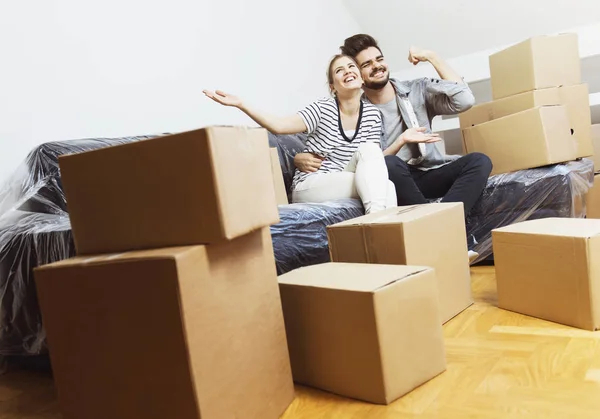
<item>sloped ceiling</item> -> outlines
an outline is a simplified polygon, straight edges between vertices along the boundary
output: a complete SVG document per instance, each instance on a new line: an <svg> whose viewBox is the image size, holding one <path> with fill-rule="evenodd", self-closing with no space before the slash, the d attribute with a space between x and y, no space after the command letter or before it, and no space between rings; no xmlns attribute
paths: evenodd
<svg viewBox="0 0 600 419"><path fill-rule="evenodd" d="M376 0L343 0L346 7L365 33L369 33L378 40L392 71L398 71L411 65L407 62L408 49L412 44L437 51L445 58L451 58L513 43L532 36L563 31L600 21L600 0Z"/></svg>

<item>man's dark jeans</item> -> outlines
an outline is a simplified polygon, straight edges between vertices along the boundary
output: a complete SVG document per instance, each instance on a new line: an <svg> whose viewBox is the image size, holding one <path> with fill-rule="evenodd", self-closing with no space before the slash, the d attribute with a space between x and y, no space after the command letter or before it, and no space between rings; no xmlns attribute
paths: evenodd
<svg viewBox="0 0 600 419"><path fill-rule="evenodd" d="M390 179L395 185L399 206L429 203L428 199L442 198L441 202L463 202L466 217L482 194L492 169L492 162L486 155L479 153L470 153L444 166L426 171L419 170L409 165L397 156L386 156L385 159Z"/></svg>

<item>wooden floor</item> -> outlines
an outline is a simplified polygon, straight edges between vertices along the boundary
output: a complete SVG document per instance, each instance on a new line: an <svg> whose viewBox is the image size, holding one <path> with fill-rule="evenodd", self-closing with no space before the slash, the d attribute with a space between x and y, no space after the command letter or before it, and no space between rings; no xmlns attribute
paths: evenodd
<svg viewBox="0 0 600 419"><path fill-rule="evenodd" d="M412 418L475 418L479 419L494 418L600 418L600 332L593 333L562 326L497 309L494 271L493 267L478 267L472 269L472 281L476 304L445 325L448 367L446 372L389 406L378 406L346 399L308 388L297 387L297 398L284 415L282 419L351 419L358 418L381 419ZM0 419L61 419L50 376L29 372L12 372L0 378Z"/></svg>

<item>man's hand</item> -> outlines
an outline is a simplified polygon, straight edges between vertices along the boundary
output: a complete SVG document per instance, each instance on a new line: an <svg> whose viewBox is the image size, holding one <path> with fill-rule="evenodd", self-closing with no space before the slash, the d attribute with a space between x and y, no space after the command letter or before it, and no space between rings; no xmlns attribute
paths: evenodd
<svg viewBox="0 0 600 419"><path fill-rule="evenodd" d="M438 134L432 133L426 133L426 128L422 127L417 127L415 128L410 128L403 132L397 141L400 141L405 144L412 143L432 143L440 141L441 139Z"/></svg>
<svg viewBox="0 0 600 419"><path fill-rule="evenodd" d="M420 62L429 62L434 68L440 77L441 79L451 81L458 83L464 83L462 77L457 73L440 57L433 51L413 46L409 50L408 61L414 65L416 65Z"/></svg>
<svg viewBox="0 0 600 419"><path fill-rule="evenodd" d="M419 48L419 47L412 46L409 50L408 60L414 65L416 65L420 62L428 62L436 55L432 51Z"/></svg>
<svg viewBox="0 0 600 419"><path fill-rule="evenodd" d="M311 172L316 172L320 168L323 158L315 154L311 153L297 153L294 158L294 164L300 171L308 173Z"/></svg>
<svg viewBox="0 0 600 419"><path fill-rule="evenodd" d="M384 155L396 155L404 145L411 143L434 143L440 141L441 139L438 134L430 133L425 133L426 128L422 127L417 127L408 129L401 134L389 147L384 150Z"/></svg>

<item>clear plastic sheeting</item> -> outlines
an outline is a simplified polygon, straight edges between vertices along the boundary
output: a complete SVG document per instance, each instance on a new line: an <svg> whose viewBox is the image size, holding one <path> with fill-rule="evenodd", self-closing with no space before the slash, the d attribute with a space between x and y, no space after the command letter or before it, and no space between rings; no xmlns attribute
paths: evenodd
<svg viewBox="0 0 600 419"><path fill-rule="evenodd" d="M35 267L74 256L74 250L68 216L62 215L14 211L1 219L0 236L0 355L36 355L46 352L45 334L42 325L33 273Z"/></svg>
<svg viewBox="0 0 600 419"><path fill-rule="evenodd" d="M39 355L47 351L38 303L33 271L34 267L68 258L75 255L66 204L59 173L58 155L76 153L148 138L144 136L115 139L90 139L42 144L30 152L25 160L0 188L0 356Z"/></svg>
<svg viewBox="0 0 600 419"><path fill-rule="evenodd" d="M472 210L466 221L469 247L479 253L476 263L492 257L491 231L496 228L530 219L553 217L583 217L585 213L584 197L593 183L593 162L588 159L582 159L577 161L497 175L490 177L481 198ZM279 136L269 135L270 145L278 148L286 188L289 192L295 169L293 162L295 154L302 151L306 137L304 134ZM304 241L300 241L297 250L293 249L294 241L286 241L287 245L280 248L283 253L278 260L283 268L296 267L300 263L307 264L312 258L308 255L299 253L307 251L315 252L315 261L322 261L325 255L316 249L311 249ZM291 236L302 236L302 231L294 231L293 226L285 226L289 223L294 223L294 215L299 221L304 215L291 207L283 218L278 231L284 231ZM321 246L326 237L320 233L313 239L316 247ZM307 217L313 216L324 209L311 205L305 206L308 211L314 208L314 212ZM355 201L351 214L358 216L358 205ZM288 263L295 251L297 251L296 260ZM340 214L340 208L331 207ZM277 240L273 242L278 247Z"/></svg>
<svg viewBox="0 0 600 419"><path fill-rule="evenodd" d="M479 253L476 263L492 257L492 244L491 233L493 229L530 219L554 217L585 217L584 197L593 183L593 162L586 159L545 167L492 176L488 181L487 187L466 221L466 229L471 249ZM280 223L271 228L278 272L281 274L299 267L329 261L328 241L326 226L363 215L364 211L359 200L344 200L324 204L294 204L280 207Z"/></svg>
<svg viewBox="0 0 600 419"><path fill-rule="evenodd" d="M30 152L24 161L15 172L0 188L0 217L14 209L31 212L65 215L67 213L66 202L59 173L58 156L65 154L73 154L125 143L151 138L151 136L139 136L113 139L88 139L59 142L51 142L40 145Z"/></svg>
<svg viewBox="0 0 600 419"><path fill-rule="evenodd" d="M473 249L480 254L475 263L491 258L492 254L492 246L491 231L496 228L532 219L555 217L566 218L581 218L585 216L585 195L593 184L594 175L593 162L587 158L561 164L497 175L490 177L482 196L467 218L467 229L469 241L475 244Z"/></svg>
<svg viewBox="0 0 600 419"><path fill-rule="evenodd" d="M92 139L47 143L33 150L22 164L0 189L0 356L40 355L47 352L46 341L37 300L33 269L38 266L72 257L75 252L58 165L58 155L77 153L152 137L143 136L114 139ZM583 197L593 183L593 162L585 160L491 177L484 193L467 220L467 232L482 260L491 256L491 229L533 218L556 217L582 217L585 212ZM279 206L281 222L271 227L277 270L281 274L300 267L329 261L327 226L360 216L365 212L359 200L348 199L319 204L295 204ZM294 156L304 148L304 135L277 136L269 134L270 147L277 147L286 187L289 193L294 171Z"/></svg>
<svg viewBox="0 0 600 419"><path fill-rule="evenodd" d="M326 262L330 261L327 231L327 226L364 215L364 210L360 200L348 199L319 204L306 204L296 203L279 207L280 223L271 227L278 276L300 267Z"/></svg>

